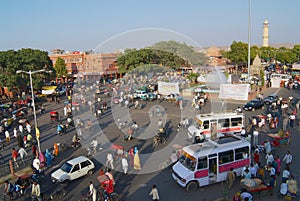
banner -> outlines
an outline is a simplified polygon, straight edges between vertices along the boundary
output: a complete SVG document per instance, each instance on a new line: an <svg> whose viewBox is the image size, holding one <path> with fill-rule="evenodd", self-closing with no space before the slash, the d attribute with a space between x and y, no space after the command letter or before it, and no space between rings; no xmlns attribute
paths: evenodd
<svg viewBox="0 0 300 201"><path fill-rule="evenodd" d="M250 86L249 84L221 84L220 87L219 98L222 99L227 99L244 100L248 100L248 94Z"/></svg>
<svg viewBox="0 0 300 201"><path fill-rule="evenodd" d="M158 81L158 93L162 95L179 94L179 84L178 82L174 83L168 82L164 82Z"/></svg>

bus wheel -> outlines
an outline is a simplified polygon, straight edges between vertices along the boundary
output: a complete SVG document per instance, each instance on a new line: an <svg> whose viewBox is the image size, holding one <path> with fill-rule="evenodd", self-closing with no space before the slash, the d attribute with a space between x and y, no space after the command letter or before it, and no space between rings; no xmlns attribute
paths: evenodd
<svg viewBox="0 0 300 201"><path fill-rule="evenodd" d="M186 190L189 192L195 191L196 190L198 186L196 182L195 181L191 181L191 183L190 181L186 187Z"/></svg>

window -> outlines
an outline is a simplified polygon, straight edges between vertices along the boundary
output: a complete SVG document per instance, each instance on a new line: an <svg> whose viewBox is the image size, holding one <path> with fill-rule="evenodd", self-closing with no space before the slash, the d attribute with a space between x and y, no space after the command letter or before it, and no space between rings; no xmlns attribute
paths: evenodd
<svg viewBox="0 0 300 201"><path fill-rule="evenodd" d="M198 162L197 167L198 171L199 169L203 169L207 168L207 157L201 157L203 158L198 158Z"/></svg>
<svg viewBox="0 0 300 201"><path fill-rule="evenodd" d="M81 162L81 168L84 168L90 165L90 162L88 161L83 161L85 162Z"/></svg>
<svg viewBox="0 0 300 201"><path fill-rule="evenodd" d="M72 173L78 171L79 169L79 164L76 164L72 170Z"/></svg>
<svg viewBox="0 0 300 201"><path fill-rule="evenodd" d="M220 152L219 155L219 164L223 164L225 163L232 162L234 159L234 154L233 150L228 150L230 151Z"/></svg>
<svg viewBox="0 0 300 201"><path fill-rule="evenodd" d="M205 129L209 129L209 121L207 120L203 122L203 128Z"/></svg>
<svg viewBox="0 0 300 201"><path fill-rule="evenodd" d="M231 121L232 126L241 126L242 124L242 117L237 117L239 118L232 118Z"/></svg>
<svg viewBox="0 0 300 201"><path fill-rule="evenodd" d="M249 147L247 146L248 147L244 147L235 149L235 160L240 160L246 158L250 157L249 156Z"/></svg>
<svg viewBox="0 0 300 201"><path fill-rule="evenodd" d="M222 129L223 128L225 127L225 128L229 127L229 118L225 119L219 119L218 122Z"/></svg>

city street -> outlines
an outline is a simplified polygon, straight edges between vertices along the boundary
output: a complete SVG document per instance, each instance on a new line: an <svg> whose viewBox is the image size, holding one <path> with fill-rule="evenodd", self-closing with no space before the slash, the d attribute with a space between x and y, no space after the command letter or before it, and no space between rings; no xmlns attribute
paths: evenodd
<svg viewBox="0 0 300 201"><path fill-rule="evenodd" d="M132 201L143 199L144 200L151 200L149 193L153 184L157 185L162 200L176 200L180 201L189 200L212 200L226 196L228 195L226 182L200 188L194 192L189 193L178 185L172 178L170 168L160 170L160 163L169 159L169 157L174 149L172 145L177 144L183 146L191 144L191 140L187 138L186 134L187 130L181 129L177 134L176 127L179 121L184 117L192 118L196 115L195 111L191 110L189 103L185 105L182 111L173 103L155 101L151 102L143 102L145 105L142 110L136 110L132 107L126 110L132 119L136 121L143 134L137 139L127 142L123 140L123 134L114 122L118 115L125 115L119 111L125 108L120 109L118 104L112 104L112 108L107 111L97 125L97 121L93 114L88 111L77 116L82 119L93 118L94 123L93 128L95 133L103 132L105 139L100 141L104 148L109 148L111 144L123 145L126 152L133 147L138 147L141 159L142 171L137 171L129 169L130 174L126 175L122 174L122 169L119 164L113 172L116 181L115 190L121 197L121 200ZM105 150L95 155L93 160L96 166L95 172L93 175L80 178L67 184L52 184L50 176L53 171L62 165L62 163L73 157L87 154L84 148L72 150L72 148L60 153L53 166L45 170L46 175L41 182L41 187L43 192L50 194L63 185L68 192L64 200L77 200L88 192L88 183L91 181L98 185L97 176L99 175L98 171L102 167L101 163L105 163L107 151ZM63 100L61 104L49 103L46 106L46 114L39 116L38 120L41 133L41 148L43 152L48 148L52 148L54 142L66 142L70 143L76 129L72 129L66 134L59 137L56 133L56 124L50 121L49 111L59 111L61 117L63 117ZM156 105L161 105L166 112L165 119L170 133L166 144L162 145L154 149L152 147L152 136L147 131L146 127L155 132L155 125L158 121L149 115L149 111ZM297 136L298 126L292 130L292 139L291 144L281 147L279 154L282 158L286 151L290 149L294 156L300 154L296 147L299 142ZM279 89L269 88L264 91L264 96L275 93L281 96L286 97L293 94L295 98L300 98L299 93L282 88ZM204 112L217 111L220 106L220 100L213 100L204 107ZM226 102L226 110L233 110L238 106L242 107L244 103L237 101ZM253 112L245 112L246 124L249 118L258 114L262 114L264 110L257 110ZM299 170L295 168L298 164L296 159L291 168L292 173L298 181ZM234 193L240 189L240 186L237 181L229 193L229 197L232 197ZM278 177L278 184L275 190L272 200L282 200L277 197L278 188L280 184L280 177ZM267 138L266 133L262 133L259 137L260 142ZM103 100L110 102L110 98L103 96ZM269 128L267 133L275 133L275 130L269 131ZM173 196L169 196L172 191ZM105 142L106 139L111 143ZM75 122L77 117L74 116ZM269 201L269 198L264 199ZM83 133L83 139L85 134Z"/></svg>

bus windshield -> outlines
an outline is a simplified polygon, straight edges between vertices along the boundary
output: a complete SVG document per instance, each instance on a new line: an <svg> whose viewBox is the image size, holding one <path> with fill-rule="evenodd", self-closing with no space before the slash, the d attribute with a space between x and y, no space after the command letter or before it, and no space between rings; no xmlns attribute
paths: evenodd
<svg viewBox="0 0 300 201"><path fill-rule="evenodd" d="M194 121L194 126L198 129L202 129L202 121L198 119L196 119L195 123Z"/></svg>
<svg viewBox="0 0 300 201"><path fill-rule="evenodd" d="M179 160L182 165L188 169L192 171L194 171L196 166L196 159L188 154L189 153L183 152Z"/></svg>

